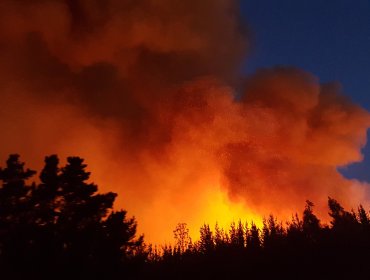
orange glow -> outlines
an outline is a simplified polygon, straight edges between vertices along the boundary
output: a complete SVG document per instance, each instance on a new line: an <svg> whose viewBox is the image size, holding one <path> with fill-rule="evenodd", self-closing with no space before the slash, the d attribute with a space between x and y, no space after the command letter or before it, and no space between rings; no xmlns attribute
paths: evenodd
<svg viewBox="0 0 370 280"><path fill-rule="evenodd" d="M0 110L1 147L0 156L3 163L9 153L18 152L31 168L40 169L44 156L57 153L61 159L73 155L84 157L101 192L112 191L119 193L115 208L123 208L136 217L139 227L148 242L172 242L172 231L178 222L187 222L193 237L197 237L199 228L204 223L226 226L233 221L254 220L259 226L263 217L273 212L282 221L303 210L306 198L313 201L319 217L325 220L327 195L338 199L346 208L368 203L368 184L346 179L337 171L338 167L362 160L361 148L366 144L366 132L370 125L369 112L347 100L337 84L322 85L314 75L298 69L280 67L262 70L244 79L236 74L247 52L249 44L248 34L241 28L237 10L237 1L224 0L150 1L113 0L109 1L87 0L65 1L22 1L2 0L0 12L0 91L2 103Z"/></svg>
<svg viewBox="0 0 370 280"><path fill-rule="evenodd" d="M239 220L243 223L247 222L250 225L252 221L261 229L262 225L263 216L252 212L247 210L244 204L240 202L234 202L230 201L229 197L219 188L211 188L206 195L208 201L206 201L204 211L201 215L205 218L204 223L209 223L212 225L218 224L222 228L227 229L230 225L233 222L237 223ZM199 231L199 225L195 230Z"/></svg>

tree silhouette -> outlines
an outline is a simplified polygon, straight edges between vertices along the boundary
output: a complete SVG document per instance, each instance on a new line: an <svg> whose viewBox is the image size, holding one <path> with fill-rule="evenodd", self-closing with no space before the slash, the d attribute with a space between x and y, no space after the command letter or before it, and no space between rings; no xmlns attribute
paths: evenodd
<svg viewBox="0 0 370 280"><path fill-rule="evenodd" d="M235 247L236 248L244 248L245 246L245 230L243 225L240 220L237 225L233 222L231 223L229 232L230 240L231 245Z"/></svg>
<svg viewBox="0 0 370 280"><path fill-rule="evenodd" d="M303 231L306 237L307 238L312 241L317 241L318 236L321 230L320 221L313 213L313 208L314 204L310 201L308 200L307 199L305 208L303 214L303 224L302 222Z"/></svg>
<svg viewBox="0 0 370 280"><path fill-rule="evenodd" d="M252 222L251 226L247 233L247 249L253 252L254 252L258 251L261 247L260 231L257 227L255 223Z"/></svg>
<svg viewBox="0 0 370 280"><path fill-rule="evenodd" d="M10 273L17 268L23 267L17 271L23 275L44 275L61 269L65 273L72 273L76 275L85 275L96 276L102 273L106 276L115 269L123 269L126 263L133 259L142 251L143 237L135 238L136 230L136 222L134 218L126 219L126 211L113 211L112 209L116 194L110 192L103 194L97 193L98 186L89 182L90 173L85 170L87 166L82 158L76 157L68 157L65 167L59 168L59 158L55 155L45 157L45 165L40 174L40 183L27 185L25 181L29 179L37 172L24 168L24 163L20 162L18 155L10 155L5 169L0 169L0 178L1 184L0 195L0 268Z"/></svg>
<svg viewBox="0 0 370 280"><path fill-rule="evenodd" d="M11 154L6 162L6 167L0 170L0 179L2 183L0 190L0 261L2 265L10 270L17 270L17 265L24 268L26 261L30 255L28 252L32 251L33 243L32 243L34 231L30 222L32 218L30 214L32 207L30 204L29 196L32 186L26 184L26 180L36 173L35 171L24 168L24 163L20 162L18 154Z"/></svg>
<svg viewBox="0 0 370 280"><path fill-rule="evenodd" d="M213 251L214 247L214 239L213 234L209 226L210 225L204 224L200 229L200 238L198 246L200 251L206 254L207 254Z"/></svg>
<svg viewBox="0 0 370 280"><path fill-rule="evenodd" d="M332 218L331 225L332 223L333 230L338 231L343 233L350 232L357 228L358 223L356 217L355 213L346 211L344 209L335 199L328 197L329 214Z"/></svg>
<svg viewBox="0 0 370 280"><path fill-rule="evenodd" d="M45 158L45 163L44 167L40 173L39 177L41 182L38 186L33 188L31 198L33 202L36 217L38 217L37 223L40 225L49 226L53 225L60 209L58 203L59 173L59 166L58 168L59 160L56 155L52 155Z"/></svg>
<svg viewBox="0 0 370 280"><path fill-rule="evenodd" d="M307 200L301 218L296 213L285 226L272 215L265 219L261 229L252 222L250 228L240 222L231 224L228 229L222 229L216 224L214 231L206 223L200 228L200 241L192 243L185 223L178 224L174 231L176 244L163 247L161 252L151 246L145 247L143 243L143 237L135 237L137 225L135 218L128 218L125 210L114 211L112 206L117 195L111 192L98 194L98 186L90 181L90 174L83 159L78 157L69 157L65 166L59 168L59 159L55 154L45 158L45 164L39 175L39 183L28 182L36 172L25 168L18 155L9 155L5 168L0 168L0 275L5 279L51 279L81 278L86 279L116 279L120 277L126 279L232 279L246 276L252 279L279 279L283 278L304 279L355 279L368 275L370 256L370 219L368 213L361 204L356 211L346 211L336 199L328 198L330 224L322 224L313 211L314 204Z"/></svg>
<svg viewBox="0 0 370 280"><path fill-rule="evenodd" d="M191 238L189 234L189 230L186 223L178 223L176 227L174 231L173 230L175 241L175 245L176 251L180 253L181 254L183 253L191 247L192 242Z"/></svg>
<svg viewBox="0 0 370 280"><path fill-rule="evenodd" d="M270 215L268 219L263 221L263 230L262 228L263 236L263 246L270 249L274 250L281 245L282 237L283 237L285 232L283 227L277 220L273 215Z"/></svg>
<svg viewBox="0 0 370 280"><path fill-rule="evenodd" d="M224 248L228 246L229 241L229 237L227 233L226 233L224 229L220 228L218 224L216 222L215 228L214 241L216 248Z"/></svg>

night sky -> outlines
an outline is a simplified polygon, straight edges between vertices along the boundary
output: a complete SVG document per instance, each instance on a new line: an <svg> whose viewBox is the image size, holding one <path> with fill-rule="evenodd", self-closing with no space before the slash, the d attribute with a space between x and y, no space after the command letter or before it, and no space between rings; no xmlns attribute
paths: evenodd
<svg viewBox="0 0 370 280"><path fill-rule="evenodd" d="M280 1L268 0L250 0L241 2L241 11L249 25L254 40L251 52L243 68L244 73L253 73L257 68L278 65L289 65L299 67L316 75L322 83L335 81L342 85L343 92L355 102L370 111L370 0L335 0L325 1L319 0L305 1L284 0ZM364 162L354 164L340 170L346 177L370 181L370 144L363 149L365 157Z"/></svg>

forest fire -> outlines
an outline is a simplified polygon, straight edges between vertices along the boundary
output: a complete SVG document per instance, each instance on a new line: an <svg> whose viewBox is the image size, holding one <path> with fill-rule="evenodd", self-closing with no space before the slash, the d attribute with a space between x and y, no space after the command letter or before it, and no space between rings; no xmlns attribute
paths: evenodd
<svg viewBox="0 0 370 280"><path fill-rule="evenodd" d="M4 160L10 152L18 152L33 169L41 166L43 156L56 153L62 158L73 154L85 158L101 191L113 191L119 194L116 207L126 209L139 220L139 231L144 232L147 241L160 243L172 240L172 231L178 222L187 222L194 237L199 226L206 222L224 225L240 219L261 223L261 218L273 212L281 219L289 219L293 213L302 211L306 199L315 201L317 214L325 220L327 196L335 197L348 207L369 203L365 183L347 179L337 171L338 167L362 160L361 149L366 143L366 132L370 125L370 114L346 98L337 84L322 85L314 75L295 68L281 67L261 70L246 78L239 77L238 69L248 50L248 34L240 25L235 2L227 0L155 1L112 0L108 1L5 1L0 4L0 92L4 106L0 110L0 126L2 133L0 157Z"/></svg>

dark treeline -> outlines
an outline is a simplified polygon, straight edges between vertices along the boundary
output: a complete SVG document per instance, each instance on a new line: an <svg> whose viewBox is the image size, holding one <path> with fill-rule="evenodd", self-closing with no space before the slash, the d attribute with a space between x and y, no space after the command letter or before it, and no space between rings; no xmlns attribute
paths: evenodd
<svg viewBox="0 0 370 280"><path fill-rule="evenodd" d="M356 277L366 277L362 279L370 279L370 224L369 215L361 205L356 211L347 212L335 199L329 198L328 203L331 220L329 225L323 225L313 212L313 202L307 201L302 217L295 215L290 222L283 223L277 221L272 215L263 221L263 226L260 230L253 222L249 225L241 222L231 224L228 230L221 229L216 225L213 230L207 225L202 226L200 230L200 240L192 244L184 224L179 224L175 231L176 245L172 247L168 246L163 248L163 253L148 255L152 258L151 275L165 275L167 279L313 279L356 279Z"/></svg>
<svg viewBox="0 0 370 280"><path fill-rule="evenodd" d="M208 224L201 227L199 241L192 242L186 224L179 224L174 231L175 242L173 246L156 247L144 244L142 236L136 237L136 222L134 218L127 218L125 210L117 211L112 210L116 194L112 193L101 194L97 192L97 185L88 182L90 174L86 169L83 159L76 157L68 157L65 167L59 167L58 157L54 155L45 158L45 164L39 175L39 183L29 182L36 172L25 168L18 155L10 155L4 168L0 168L0 278L6 279L148 279L353 279L357 277L370 278L370 217L361 205L355 210L347 211L334 199L328 198L329 214L332 221L328 224L322 224L313 211L313 202L307 201L302 215L294 215L291 221L286 223L278 222L272 215L264 220L263 227L259 228L254 224L232 223L229 229L222 229L217 226L212 230Z"/></svg>
<svg viewBox="0 0 370 280"><path fill-rule="evenodd" d="M136 221L132 218L127 220L125 211L113 211L112 209L116 194L112 193L98 194L96 185L88 182L90 173L85 170L86 166L80 157L69 157L65 166L60 169L58 157L54 155L45 158L45 164L39 175L40 184L32 183L28 184L29 179L37 172L25 168L18 155L10 155L4 168L0 168L0 275L1 279L15 279L22 278L35 279L39 278L62 279L108 279L121 274L131 275L142 262L143 237L135 238L136 228Z"/></svg>

